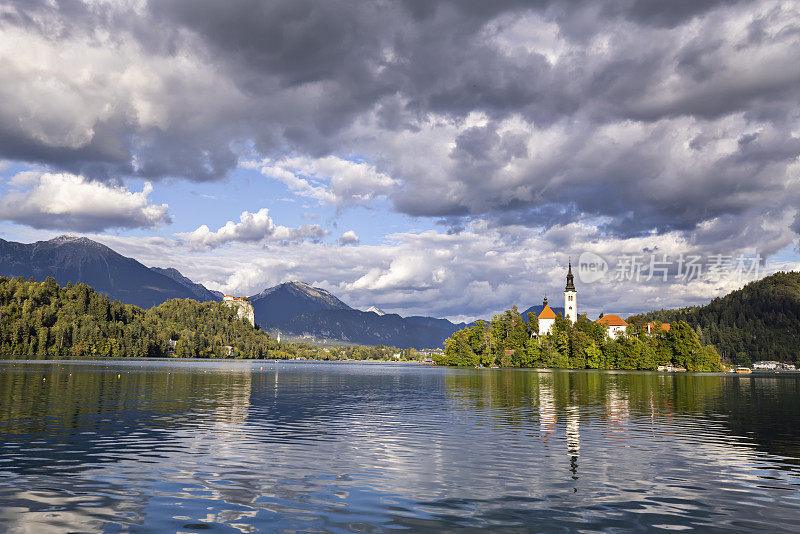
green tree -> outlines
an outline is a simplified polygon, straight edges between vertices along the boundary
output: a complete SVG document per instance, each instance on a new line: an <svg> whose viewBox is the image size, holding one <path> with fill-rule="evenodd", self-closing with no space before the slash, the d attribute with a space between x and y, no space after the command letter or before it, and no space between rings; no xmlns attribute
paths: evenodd
<svg viewBox="0 0 800 534"><path fill-rule="evenodd" d="M599 369L602 363L602 353L600 349L597 345L593 339L584 349L587 368L592 369Z"/></svg>

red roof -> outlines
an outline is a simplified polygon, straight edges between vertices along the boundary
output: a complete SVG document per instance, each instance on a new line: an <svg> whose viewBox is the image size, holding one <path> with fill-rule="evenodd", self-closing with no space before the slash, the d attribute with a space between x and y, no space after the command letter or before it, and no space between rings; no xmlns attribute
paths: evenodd
<svg viewBox="0 0 800 534"><path fill-rule="evenodd" d="M670 323L661 323L661 329L665 331L669 331L670 329ZM651 330L655 328L655 323L651 322L652 323L648 323L648 330Z"/></svg>
<svg viewBox="0 0 800 534"><path fill-rule="evenodd" d="M556 319L556 315L553 311L549 306L550 305L545 305L542 311L538 316L539 319Z"/></svg>
<svg viewBox="0 0 800 534"><path fill-rule="evenodd" d="M602 324L608 326L627 326L628 324L621 318L618 315L610 314L609 315L605 315L601 318L596 321L597 323Z"/></svg>

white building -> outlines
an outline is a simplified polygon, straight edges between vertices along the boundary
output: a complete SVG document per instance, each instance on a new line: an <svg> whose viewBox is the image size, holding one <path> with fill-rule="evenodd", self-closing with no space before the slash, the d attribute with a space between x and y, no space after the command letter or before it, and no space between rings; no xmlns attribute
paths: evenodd
<svg viewBox="0 0 800 534"><path fill-rule="evenodd" d="M574 284L574 277L571 271L571 260L568 266L568 271L566 279L566 286L564 292L564 306L565 318L569 320L574 324L577 320L578 315L577 300L577 293ZM555 312L549 307L546 295L543 302L543 308L538 316L539 330L539 335L549 334L551 332L555 322L556 316Z"/></svg>
<svg viewBox="0 0 800 534"><path fill-rule="evenodd" d="M619 335L624 335L629 324L617 315L610 314L604 316L597 320L597 323L601 324L607 327L609 336L613 338Z"/></svg>
<svg viewBox="0 0 800 534"><path fill-rule="evenodd" d="M569 320L574 324L577 320L578 316L577 307L577 293L574 284L574 278L571 269L571 260L569 260L566 286L564 292L564 308L565 318Z"/></svg>
<svg viewBox="0 0 800 534"><path fill-rule="evenodd" d="M549 334L554 326L556 315L548 304L547 297L545 297L543 303L543 308L538 317L539 335Z"/></svg>

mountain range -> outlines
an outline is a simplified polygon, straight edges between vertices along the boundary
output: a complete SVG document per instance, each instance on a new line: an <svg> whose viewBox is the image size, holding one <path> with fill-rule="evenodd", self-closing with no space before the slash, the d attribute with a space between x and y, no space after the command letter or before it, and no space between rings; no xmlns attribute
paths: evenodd
<svg viewBox="0 0 800 534"><path fill-rule="evenodd" d="M84 237L63 235L50 240L26 244L0 239L0 275L12 277L22 276L40 281L51 275L61 286L71 282L82 282L113 299L149 309L172 298L193 299L201 302L222 301L223 295L189 279L173 268L148 267L132 258L126 257L106 246ZM352 308L327 290L299 281L290 281L268 288L248 298L254 308L256 322L262 329L324 340L335 340L368 345L387 345L402 348L437 348L450 334L468 325L443 319L421 316L403 317L397 314L387 314L375 306L363 311ZM522 313L524 318L529 310L538 314L542 306L534 306ZM563 312L563 308L552 308L557 312Z"/></svg>
<svg viewBox="0 0 800 534"><path fill-rule="evenodd" d="M311 313L324 310L352 310L352 308L324 289L313 287L301 281L291 281L266 289L259 293L248 298L254 307L257 324L266 329L280 326L288 319L304 313Z"/></svg>
<svg viewBox="0 0 800 534"><path fill-rule="evenodd" d="M222 292L210 290L201 284L194 282L180 273L177 269L171 268L166 268L150 267L151 270L157 273L165 275L186 288L194 295L194 298L200 302L213 301L221 301L225 295Z"/></svg>
<svg viewBox="0 0 800 534"><path fill-rule="evenodd" d="M0 275L15 277L20 276L42 281L50 275L62 286L70 282L82 282L113 299L144 308L150 308L173 298L198 298L190 287L157 270L149 268L134 259L123 256L106 246L84 237L64 235L47 241L40 241L29 244L0 240Z"/></svg>
<svg viewBox="0 0 800 534"><path fill-rule="evenodd" d="M457 330L464 327L463 323L455 324L447 320L420 316L402 317L396 314L387 314L374 307L364 311L354 309L326 290L300 281L291 281L274 286L248 298L254 307L257 324L266 330L275 331L324 340L335 340L368 345L385 345L398 347L431 348L440 347L443 341Z"/></svg>

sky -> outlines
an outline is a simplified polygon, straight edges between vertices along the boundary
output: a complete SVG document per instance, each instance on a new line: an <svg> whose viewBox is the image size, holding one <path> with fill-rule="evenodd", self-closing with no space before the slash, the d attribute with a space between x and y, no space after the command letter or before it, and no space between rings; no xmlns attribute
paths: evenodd
<svg viewBox="0 0 800 534"><path fill-rule="evenodd" d="M329 290L354 307L465 320L562 298L568 260L576 267L579 309L590 316L701 304L774 271L798 268L800 219L800 3L796 1L675 0L669 2L637 0L396 0L392 1L218 0L5 0L0 11L0 239L31 242L67 233L93 238L150 266L173 267L209 288L247 296L281 282L298 279Z"/></svg>

